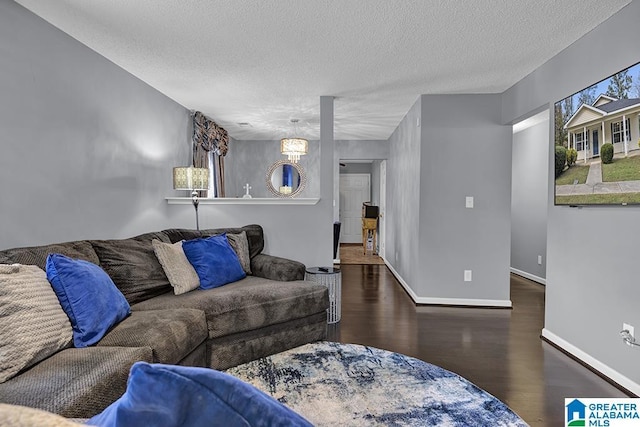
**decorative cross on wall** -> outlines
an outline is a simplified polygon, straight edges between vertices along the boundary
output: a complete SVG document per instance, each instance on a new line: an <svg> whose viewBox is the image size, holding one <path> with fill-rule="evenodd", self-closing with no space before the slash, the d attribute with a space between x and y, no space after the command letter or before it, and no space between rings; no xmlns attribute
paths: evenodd
<svg viewBox="0 0 640 427"><path fill-rule="evenodd" d="M250 183L246 183L243 187L246 191L244 195L243 194L243 198L252 198L252 196L250 194L250 189L252 189L252 187L248 184Z"/></svg>

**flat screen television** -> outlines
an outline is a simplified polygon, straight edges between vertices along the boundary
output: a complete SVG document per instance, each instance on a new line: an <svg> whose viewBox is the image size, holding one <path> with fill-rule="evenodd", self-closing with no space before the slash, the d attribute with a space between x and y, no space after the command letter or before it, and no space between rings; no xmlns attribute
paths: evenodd
<svg viewBox="0 0 640 427"><path fill-rule="evenodd" d="M555 180L554 205L580 206L601 205L640 205L640 62L554 103L554 118Z"/></svg>

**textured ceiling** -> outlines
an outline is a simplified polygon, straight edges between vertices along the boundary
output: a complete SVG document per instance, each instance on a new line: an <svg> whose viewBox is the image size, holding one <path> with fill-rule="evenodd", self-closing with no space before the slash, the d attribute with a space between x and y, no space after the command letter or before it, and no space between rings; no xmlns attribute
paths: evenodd
<svg viewBox="0 0 640 427"><path fill-rule="evenodd" d="M200 110L220 124L236 139L276 139L293 134L290 118L299 118L298 135L319 139L319 96L335 96L335 139L387 139L420 94L487 93L504 91L630 2L626 0L395 0L18 0L16 1L190 110ZM247 128L239 126L240 121L251 123Z"/></svg>

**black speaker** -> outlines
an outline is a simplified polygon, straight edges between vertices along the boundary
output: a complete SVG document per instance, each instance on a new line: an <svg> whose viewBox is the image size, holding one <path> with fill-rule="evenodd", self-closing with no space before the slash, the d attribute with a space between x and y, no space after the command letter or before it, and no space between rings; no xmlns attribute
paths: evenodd
<svg viewBox="0 0 640 427"><path fill-rule="evenodd" d="M334 222L333 227L333 258L336 259L337 257L337 250L338 250L340 234L341 224L340 222Z"/></svg>

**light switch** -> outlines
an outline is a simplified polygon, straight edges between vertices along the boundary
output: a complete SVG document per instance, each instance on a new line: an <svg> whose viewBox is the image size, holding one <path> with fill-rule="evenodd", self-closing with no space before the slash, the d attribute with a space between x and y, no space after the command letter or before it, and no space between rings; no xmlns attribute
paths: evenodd
<svg viewBox="0 0 640 427"><path fill-rule="evenodd" d="M474 197L472 196L466 196L465 207L468 208L473 208L474 206Z"/></svg>

